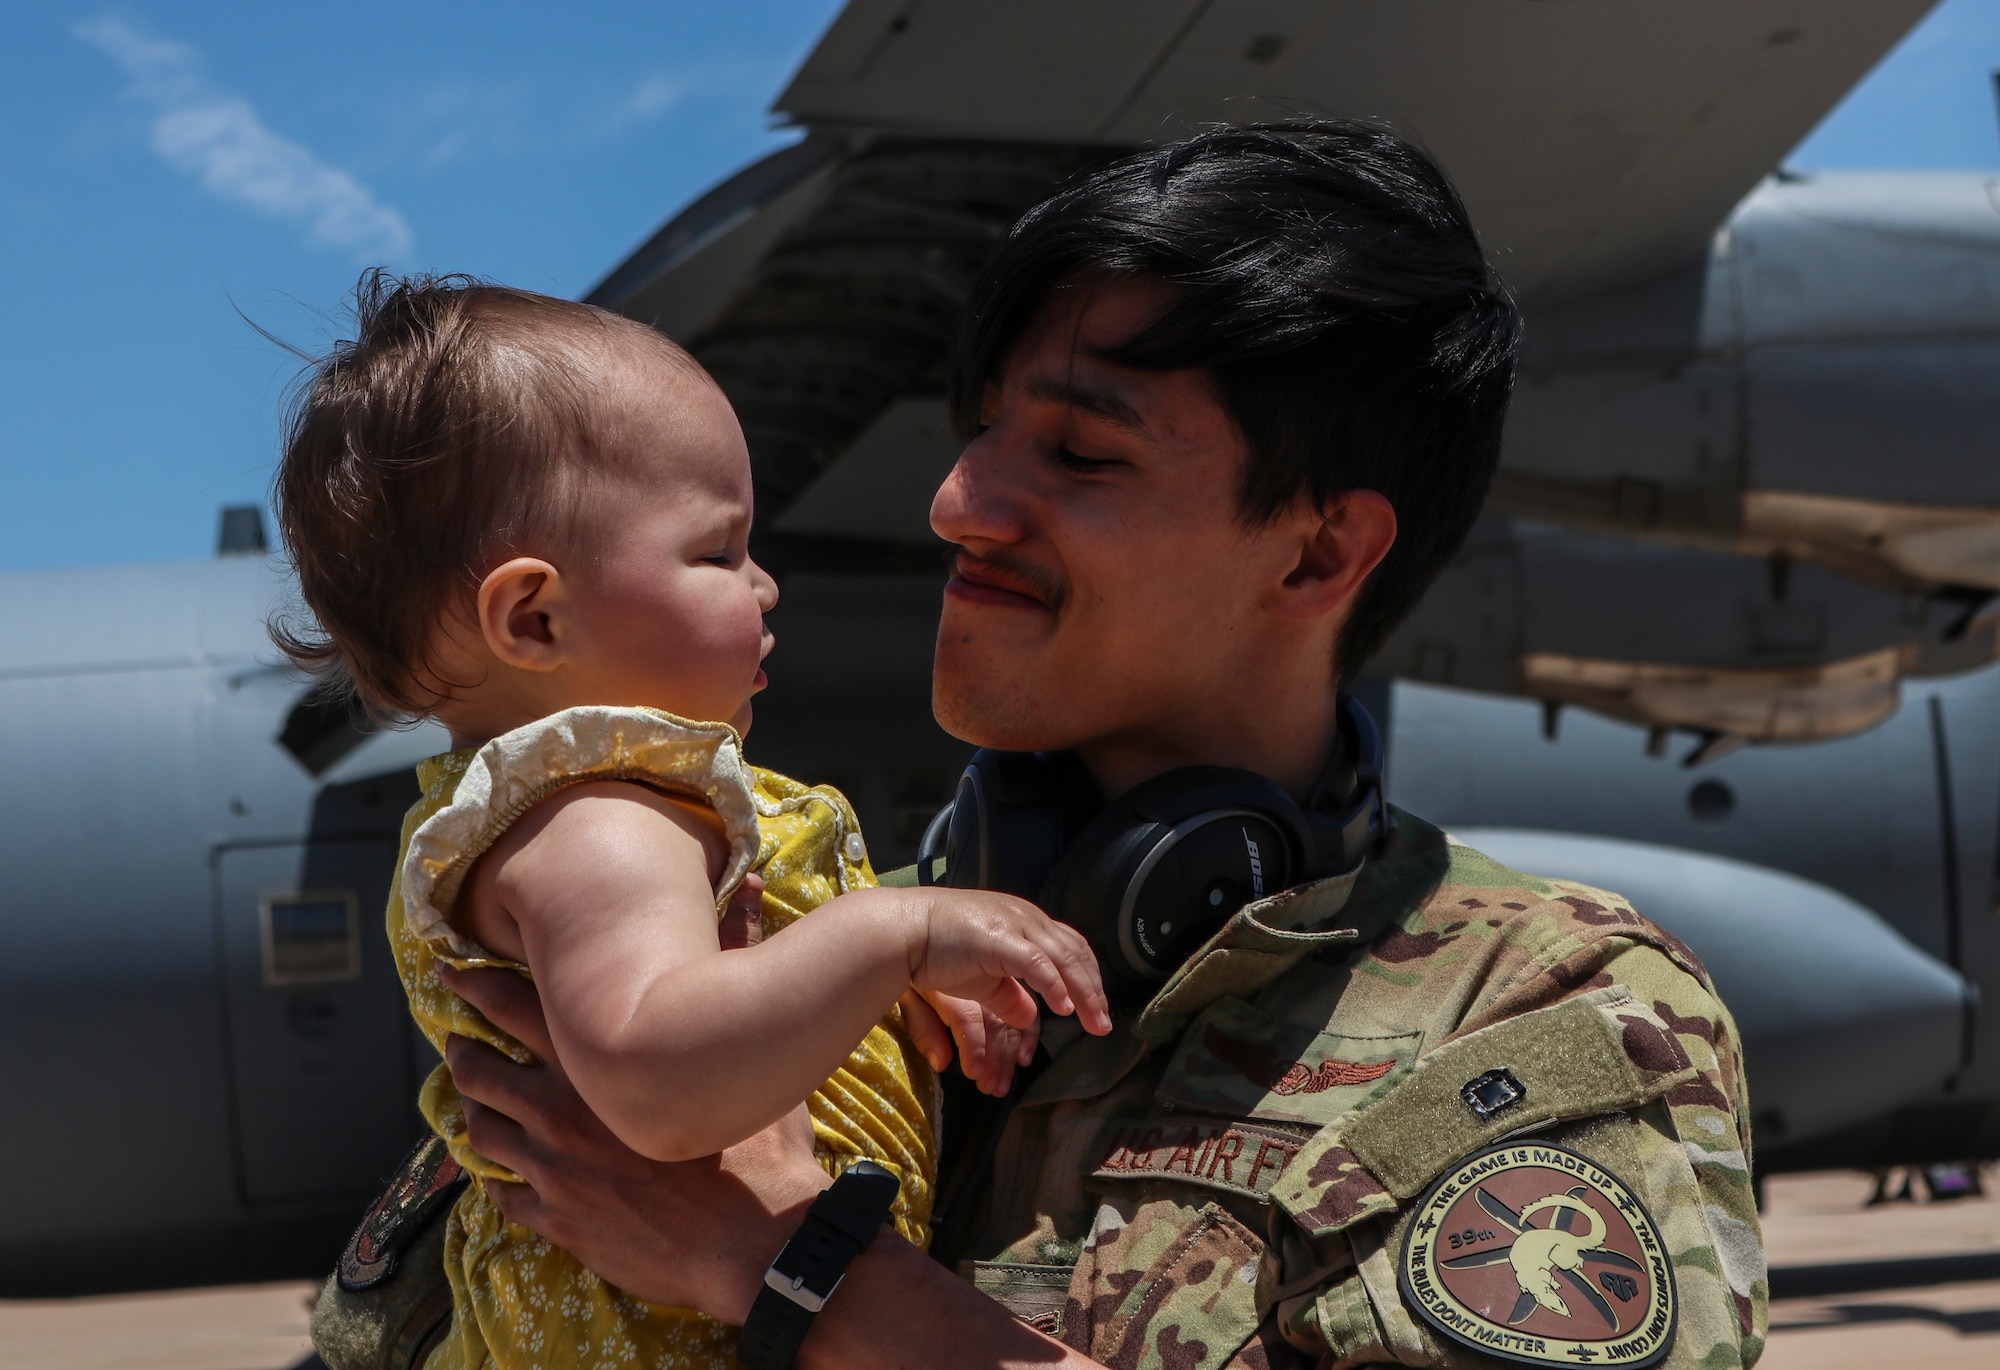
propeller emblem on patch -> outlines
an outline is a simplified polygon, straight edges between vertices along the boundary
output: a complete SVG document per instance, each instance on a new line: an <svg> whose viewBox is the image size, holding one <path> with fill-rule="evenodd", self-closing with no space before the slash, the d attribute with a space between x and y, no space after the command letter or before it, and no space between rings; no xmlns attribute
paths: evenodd
<svg viewBox="0 0 2000 1370"><path fill-rule="evenodd" d="M1633 1367L1652 1366L1670 1351L1676 1327L1677 1299L1672 1268L1659 1230L1636 1194L1620 1178L1566 1147L1518 1142L1491 1147L1464 1160L1434 1183L1411 1215L1399 1267L1404 1300L1428 1325L1456 1341L1493 1356L1528 1364Z"/></svg>

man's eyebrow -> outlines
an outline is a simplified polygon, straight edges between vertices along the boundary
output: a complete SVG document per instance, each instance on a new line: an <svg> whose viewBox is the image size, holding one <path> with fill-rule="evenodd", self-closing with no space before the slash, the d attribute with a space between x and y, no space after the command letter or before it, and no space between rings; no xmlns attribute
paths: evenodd
<svg viewBox="0 0 2000 1370"><path fill-rule="evenodd" d="M1135 433L1145 434L1150 431L1139 411L1130 403L1110 390L1080 385L1051 377L1038 377L1027 382L1024 387L1029 397L1042 401L1067 405L1082 410Z"/></svg>

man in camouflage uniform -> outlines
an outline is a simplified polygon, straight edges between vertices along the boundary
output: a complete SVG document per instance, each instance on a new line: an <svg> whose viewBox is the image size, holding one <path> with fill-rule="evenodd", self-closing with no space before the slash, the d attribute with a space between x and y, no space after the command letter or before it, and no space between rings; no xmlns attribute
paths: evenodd
<svg viewBox="0 0 2000 1370"><path fill-rule="evenodd" d="M1602 890L1514 873L1404 813L1389 845L1352 880L1326 880L1245 908L1117 1035L1070 1044L1026 1093L1001 1146L984 1224L995 1260L975 1266L974 1281L1068 1344L1112 1366L1288 1365L1287 1347L1322 1365L1483 1363L1414 1312L1398 1292L1399 1256L1413 1218L1412 1201L1460 1161L1505 1136L1570 1148L1630 1185L1658 1221L1678 1288L1679 1324L1669 1365L1747 1366L1761 1350L1767 1288L1748 1171L1748 1113L1734 1027L1687 948ZM1459 1096L1463 1085L1492 1069L1508 1069L1524 1096L1482 1120Z"/></svg>
<svg viewBox="0 0 2000 1370"><path fill-rule="evenodd" d="M1768 1293L1751 1186L1748 1112L1736 1030L1691 952L1610 893L1506 870L1411 815L1393 811L1385 838L1362 864L1246 904L1103 1039L1052 1022L953 1247L968 1285L890 1235L857 1258L799 1352L812 1366L1063 1364L1145 1368L1529 1364L1746 1367L1760 1354ZM940 630L935 699L941 723L968 741L1015 751L1074 749L1107 796L1190 763L1249 768L1303 797L1338 756L1334 692L1343 662L1365 660L1466 535L1495 462L1519 326L1442 175L1409 146L1365 126L1305 124L1217 132L1113 164L1030 213L1011 235L971 302L957 414L975 436L934 505L933 524L962 550ZM495 1190L500 1204L631 1293L741 1322L770 1262L823 1182L793 1121L707 1162L660 1166L627 1152L581 1106L560 1075L454 1042L452 1060L479 1148L529 1181ZM520 1040L547 1047L530 987L509 977L469 977L463 991Z"/></svg>

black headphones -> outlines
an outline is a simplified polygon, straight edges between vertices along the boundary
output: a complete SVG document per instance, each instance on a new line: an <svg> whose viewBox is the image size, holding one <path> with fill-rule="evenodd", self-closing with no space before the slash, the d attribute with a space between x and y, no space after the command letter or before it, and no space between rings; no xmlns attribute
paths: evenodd
<svg viewBox="0 0 2000 1370"><path fill-rule="evenodd" d="M961 778L955 799L928 825L916 866L921 883L934 883L934 861L943 857L947 886L999 890L1027 897L1086 935L1099 959L1108 992L1129 994L1162 981L1244 904L1309 880L1344 873L1359 865L1389 827L1381 792L1383 745L1377 726L1359 703L1344 694L1339 700L1339 746L1303 807L1263 775L1227 767L1193 766L1158 775L1107 805L1076 754L977 751Z"/></svg>

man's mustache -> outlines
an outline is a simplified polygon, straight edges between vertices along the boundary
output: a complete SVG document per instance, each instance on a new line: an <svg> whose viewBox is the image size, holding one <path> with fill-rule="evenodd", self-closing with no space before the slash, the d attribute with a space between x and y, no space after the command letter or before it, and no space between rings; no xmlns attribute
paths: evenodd
<svg viewBox="0 0 2000 1370"><path fill-rule="evenodd" d="M1023 557L999 551L976 555L962 549L956 549L949 564L954 573L963 570L977 577L989 578L1006 588L1020 587L1042 602L1052 615L1059 615L1069 598L1070 589L1066 580L1057 573L1041 567Z"/></svg>

